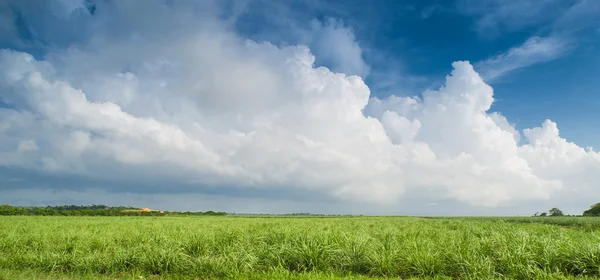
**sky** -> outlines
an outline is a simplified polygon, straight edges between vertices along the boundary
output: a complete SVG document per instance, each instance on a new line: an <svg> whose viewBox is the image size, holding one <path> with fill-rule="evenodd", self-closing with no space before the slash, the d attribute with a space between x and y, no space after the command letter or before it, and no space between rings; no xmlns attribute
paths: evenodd
<svg viewBox="0 0 600 280"><path fill-rule="evenodd" d="M600 200L600 143L600 47L600 1L587 0L325 1L216 0L188 1L166 0L0 0L0 202L16 205L104 204L191 211L215 210L242 213L288 213L297 212L380 215L531 215L557 206L568 214L579 214Z"/></svg>

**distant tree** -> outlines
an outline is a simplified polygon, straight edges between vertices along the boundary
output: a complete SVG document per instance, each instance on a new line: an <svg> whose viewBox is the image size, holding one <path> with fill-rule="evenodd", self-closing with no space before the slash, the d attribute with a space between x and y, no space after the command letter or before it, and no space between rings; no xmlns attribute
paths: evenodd
<svg viewBox="0 0 600 280"><path fill-rule="evenodd" d="M556 208L551 208L553 209L550 209L548 213L550 217L551 216L564 216L564 214L560 209Z"/></svg>
<svg viewBox="0 0 600 280"><path fill-rule="evenodd" d="M538 216L543 217L547 216L547 213L545 212L543 212Z"/></svg>
<svg viewBox="0 0 600 280"><path fill-rule="evenodd" d="M583 216L599 216L600 214L600 203L596 203L589 208L591 209L586 210L583 212Z"/></svg>
<svg viewBox="0 0 600 280"><path fill-rule="evenodd" d="M537 217L539 214L539 212L537 212L532 216Z"/></svg>

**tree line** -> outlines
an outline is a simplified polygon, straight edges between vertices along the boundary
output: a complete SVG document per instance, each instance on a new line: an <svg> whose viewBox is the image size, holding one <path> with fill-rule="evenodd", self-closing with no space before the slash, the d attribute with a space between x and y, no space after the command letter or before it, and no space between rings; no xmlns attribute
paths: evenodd
<svg viewBox="0 0 600 280"><path fill-rule="evenodd" d="M192 212L188 211L184 212L170 211L158 211L154 210L146 211L140 211L140 208L119 206L115 207L111 207L104 205L92 205L86 206L68 205L56 206L36 207L32 206L28 207L11 206L11 205L4 204L0 206L0 216L163 216L174 215L197 216L224 216L228 214L225 212L217 212L213 211L201 212Z"/></svg>
<svg viewBox="0 0 600 280"><path fill-rule="evenodd" d="M589 209L583 212L583 216L600 216L600 203L597 203L593 205Z"/></svg>
<svg viewBox="0 0 600 280"><path fill-rule="evenodd" d="M546 217L544 216L555 216L553 217L561 216L565 216L565 215L562 210L561 210L557 208L553 208L548 211L549 212L536 213L532 216ZM600 203L597 203L593 205L587 210L585 210L581 216L600 216Z"/></svg>

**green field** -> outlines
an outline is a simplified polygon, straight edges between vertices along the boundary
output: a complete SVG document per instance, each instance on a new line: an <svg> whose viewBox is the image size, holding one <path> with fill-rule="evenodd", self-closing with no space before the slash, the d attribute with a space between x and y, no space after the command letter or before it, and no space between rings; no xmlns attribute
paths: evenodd
<svg viewBox="0 0 600 280"><path fill-rule="evenodd" d="M133 217L67 217L11 216L0 218L0 279L219 279L336 279L405 278L518 279L596 278L600 275L600 219L567 217L553 218L426 218L396 217Z"/></svg>

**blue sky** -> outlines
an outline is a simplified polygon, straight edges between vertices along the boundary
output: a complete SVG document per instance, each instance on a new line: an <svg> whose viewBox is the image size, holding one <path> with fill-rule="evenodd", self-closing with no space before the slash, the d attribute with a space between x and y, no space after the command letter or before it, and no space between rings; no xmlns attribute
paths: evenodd
<svg viewBox="0 0 600 280"><path fill-rule="evenodd" d="M599 109L600 39L600 2L588 0L325 1L311 0L278 1L258 0L190 1L11 0L0 3L0 44L1 52L0 107L0 189L7 203L56 203L79 201L98 203L91 198L190 209L196 206L181 202L194 196L207 203L221 200L238 201L226 211L306 211L310 207L325 212L362 211L378 204L378 213L440 214L453 208L456 214L475 213L512 214L563 205L566 210L580 211L592 202L600 155L583 147L600 147Z"/></svg>

